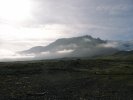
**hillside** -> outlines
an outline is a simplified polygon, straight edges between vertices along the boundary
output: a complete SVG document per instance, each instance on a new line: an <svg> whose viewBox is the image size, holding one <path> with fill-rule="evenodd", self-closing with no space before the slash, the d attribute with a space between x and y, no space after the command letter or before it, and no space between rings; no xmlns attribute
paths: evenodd
<svg viewBox="0 0 133 100"><path fill-rule="evenodd" d="M121 59L125 60L129 60L133 59L133 50L129 51L120 51L108 56L97 57L97 58L106 59L114 59L118 60Z"/></svg>
<svg viewBox="0 0 133 100"><path fill-rule="evenodd" d="M59 39L54 42L49 44L50 45L44 46L38 46L31 48L31 49L20 52L22 54L28 55L29 54L34 54L36 58L44 59L53 58L71 57L91 57L105 55L109 55L114 53L118 51L118 49L116 48L106 46L107 42L108 41L102 40L99 38L94 38L90 36L86 35L86 36L77 37L69 38L65 38Z"/></svg>

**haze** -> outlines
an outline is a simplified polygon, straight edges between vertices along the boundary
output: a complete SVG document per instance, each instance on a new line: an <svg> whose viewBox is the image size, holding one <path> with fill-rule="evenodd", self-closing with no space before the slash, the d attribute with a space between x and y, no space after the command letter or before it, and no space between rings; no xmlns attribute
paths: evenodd
<svg viewBox="0 0 133 100"><path fill-rule="evenodd" d="M0 0L0 55L1 59L14 58L22 58L22 56L22 55L17 54L14 52L25 50L35 46L44 46L54 41L59 38L68 37L87 35L90 35L95 37L99 37L102 39L107 40L122 40L127 41L132 40L133 36L133 1L131 0L75 0ZM23 56L24 59L26 57L24 56Z"/></svg>

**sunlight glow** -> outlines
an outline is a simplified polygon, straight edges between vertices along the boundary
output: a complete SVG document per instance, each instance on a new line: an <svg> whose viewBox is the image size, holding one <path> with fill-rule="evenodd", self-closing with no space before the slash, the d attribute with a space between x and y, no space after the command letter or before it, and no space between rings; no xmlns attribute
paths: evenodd
<svg viewBox="0 0 133 100"><path fill-rule="evenodd" d="M29 18L31 13L32 5L32 4L31 0L0 0L0 20L3 20L7 22L8 23L15 23L23 21Z"/></svg>

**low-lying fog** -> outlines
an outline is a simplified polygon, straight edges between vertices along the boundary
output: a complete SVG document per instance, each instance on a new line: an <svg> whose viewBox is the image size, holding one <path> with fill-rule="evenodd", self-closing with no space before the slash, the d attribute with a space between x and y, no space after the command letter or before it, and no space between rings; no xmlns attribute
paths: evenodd
<svg viewBox="0 0 133 100"><path fill-rule="evenodd" d="M127 42L123 41L109 41L105 43L96 43L98 44L93 46L94 41L90 44L85 44L88 43L92 41L97 40L96 38L92 38L92 40L88 41L87 42L85 38L83 41L80 42L83 44L75 44L59 45L58 46L57 41L53 42L47 42L41 41L37 43L32 41L30 44L30 42L26 44L21 45L19 44L14 45L9 43L8 45L2 45L0 48L0 60L1 62L12 61L19 61L32 60L49 59L61 58L68 57L90 57L99 55L110 54L116 52L118 50L127 50L125 51L131 50L133 49L133 45L132 47L133 42L129 41ZM20 51L29 50L29 52L32 47L36 47L39 50L45 50L40 52L37 51L35 52L25 53L20 53ZM52 49L47 50L43 49L50 43L52 43L53 46ZM80 38L83 39L83 37ZM46 43L45 45L43 44ZM102 39L101 41L103 41ZM39 46L41 47L38 47Z"/></svg>

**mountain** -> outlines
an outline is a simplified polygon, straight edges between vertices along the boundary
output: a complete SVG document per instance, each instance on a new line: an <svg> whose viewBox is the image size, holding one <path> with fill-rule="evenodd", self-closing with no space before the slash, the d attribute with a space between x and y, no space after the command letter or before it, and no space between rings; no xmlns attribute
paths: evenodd
<svg viewBox="0 0 133 100"><path fill-rule="evenodd" d="M52 43L47 46L43 47L45 46L37 46L25 51L22 52L25 53L38 53L50 51L51 52L59 51L63 50L67 50L71 49L74 50L76 49L86 47L84 48L88 47L92 47L96 45L101 43L105 43L107 41L104 41L98 38L98 39L93 38L90 36L84 36L80 37L68 38L65 38L59 39Z"/></svg>
<svg viewBox="0 0 133 100"><path fill-rule="evenodd" d="M20 52L19 53L27 55L32 54L34 54L36 58L37 56L39 59L39 57L43 59L48 58L53 58L70 57L93 57L103 55L110 55L114 53L118 52L118 49L114 48L110 46L106 46L108 42L109 41L102 40L99 38L94 38L90 36L86 35L85 36L69 38L63 38L59 39L52 43L46 46L38 46L31 48L28 50L27 50Z"/></svg>

